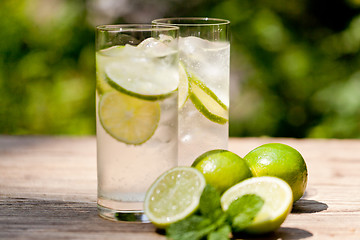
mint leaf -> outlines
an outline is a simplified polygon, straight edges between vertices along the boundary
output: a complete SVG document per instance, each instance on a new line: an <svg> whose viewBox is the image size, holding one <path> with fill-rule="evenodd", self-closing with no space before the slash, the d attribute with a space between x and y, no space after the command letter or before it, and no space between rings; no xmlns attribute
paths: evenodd
<svg viewBox="0 0 360 240"><path fill-rule="evenodd" d="M208 184L207 184L203 191L203 192L200 199L200 204L199 208L200 212L202 215L210 218L213 219L215 218L218 211L218 209L222 211L220 201L220 194L215 188Z"/></svg>
<svg viewBox="0 0 360 240"><path fill-rule="evenodd" d="M178 222L172 224L166 229L166 233L167 237L176 240L196 240L201 239L220 227L225 223L227 219L227 215L222 212L218 212L218 215L216 221L214 221L209 218L202 216L196 215L192 215L185 219Z"/></svg>
<svg viewBox="0 0 360 240"><path fill-rule="evenodd" d="M232 202L226 212L227 213L232 224L232 227L235 232L239 232L241 231L251 224L253 220L257 214L261 209L264 203L263 199L257 195L253 194L246 194Z"/></svg>
<svg viewBox="0 0 360 240"><path fill-rule="evenodd" d="M197 213L190 216L178 222L171 224L166 230L166 234L168 238L175 240L198 240L206 238L214 240L227 240L229 236L231 231L231 227L227 224L228 215L222 210L220 202L220 194L215 188L210 185L206 185L200 199L199 211Z"/></svg>
<svg viewBox="0 0 360 240"><path fill-rule="evenodd" d="M209 219L205 217L197 215L192 215L187 218L178 222L172 224L166 229L166 233L168 237L174 240L195 240L200 239L207 235L207 234L213 230L211 227L212 223L213 222Z"/></svg>
<svg viewBox="0 0 360 240"><path fill-rule="evenodd" d="M230 225L226 224L225 224L218 229L219 230L214 231L209 234L207 239L210 240L227 240L231 239L229 237L231 233L231 229Z"/></svg>

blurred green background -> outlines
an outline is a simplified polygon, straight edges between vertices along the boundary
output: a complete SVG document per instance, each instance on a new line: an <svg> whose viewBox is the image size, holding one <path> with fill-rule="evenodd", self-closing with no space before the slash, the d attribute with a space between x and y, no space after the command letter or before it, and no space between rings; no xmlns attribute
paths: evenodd
<svg viewBox="0 0 360 240"><path fill-rule="evenodd" d="M95 99L94 28L98 24L121 23L145 23L160 17L191 16L204 16L229 19L231 23L232 38L231 53L231 93L230 136L312 137L319 138L360 138L360 0L331 1L327 0L223 0L194 0L185 2L181 0L35 0L0 0L0 134L35 134L86 135L95 134Z"/></svg>

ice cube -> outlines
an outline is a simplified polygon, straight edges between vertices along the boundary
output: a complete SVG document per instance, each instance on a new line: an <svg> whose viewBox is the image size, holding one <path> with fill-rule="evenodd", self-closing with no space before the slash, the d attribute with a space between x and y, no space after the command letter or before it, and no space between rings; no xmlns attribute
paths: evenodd
<svg viewBox="0 0 360 240"><path fill-rule="evenodd" d="M150 37L141 42L138 46L138 48L143 50L147 56L148 55L154 57L160 57L169 55L176 52L173 48L164 43L165 42L167 42L171 39L167 38L163 38L159 40L154 38Z"/></svg>
<svg viewBox="0 0 360 240"><path fill-rule="evenodd" d="M215 42L207 40L192 36L181 38L180 37L179 43L181 47L181 50L186 54L195 53L193 52L202 51L217 51L228 47L229 43L227 42Z"/></svg>

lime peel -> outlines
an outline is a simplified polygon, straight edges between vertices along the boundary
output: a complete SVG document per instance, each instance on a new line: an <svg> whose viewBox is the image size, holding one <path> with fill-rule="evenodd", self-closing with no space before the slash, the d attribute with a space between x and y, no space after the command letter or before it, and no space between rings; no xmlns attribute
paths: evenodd
<svg viewBox="0 0 360 240"><path fill-rule="evenodd" d="M296 201L302 197L306 189L308 173L306 163L304 159L300 153L295 149L287 145L279 143L268 143L260 146L250 151L244 158L253 173L253 175L257 177L262 176L274 176L282 179L288 183L292 189L293 193L293 201Z"/></svg>
<svg viewBox="0 0 360 240"><path fill-rule="evenodd" d="M201 155L193 162L192 166L202 172L208 184L210 184L213 186L221 193L235 184L247 178L253 177L251 171L246 162L239 156L234 153L227 150L219 149L211 150L206 152Z"/></svg>

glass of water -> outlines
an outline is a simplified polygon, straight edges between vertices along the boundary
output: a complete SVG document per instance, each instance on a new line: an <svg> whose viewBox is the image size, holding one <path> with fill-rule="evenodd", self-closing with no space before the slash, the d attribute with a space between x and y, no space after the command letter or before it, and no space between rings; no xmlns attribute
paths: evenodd
<svg viewBox="0 0 360 240"><path fill-rule="evenodd" d="M143 213L143 202L146 191L154 180L165 171L177 165L178 133L177 121L178 109L179 62L178 57L178 27L170 26L156 26L150 25L105 25L96 27L96 126L97 148L98 198L98 210L101 217L112 220L146 222L147 218Z"/></svg>
<svg viewBox="0 0 360 240"><path fill-rule="evenodd" d="M230 54L229 27L230 23L228 20L209 18L164 18L155 20L151 23L158 25L165 25L178 26L180 30L179 46L180 64L179 109L179 160L188 163L192 163L198 156L207 151L215 149L228 149L229 95L229 76Z"/></svg>

